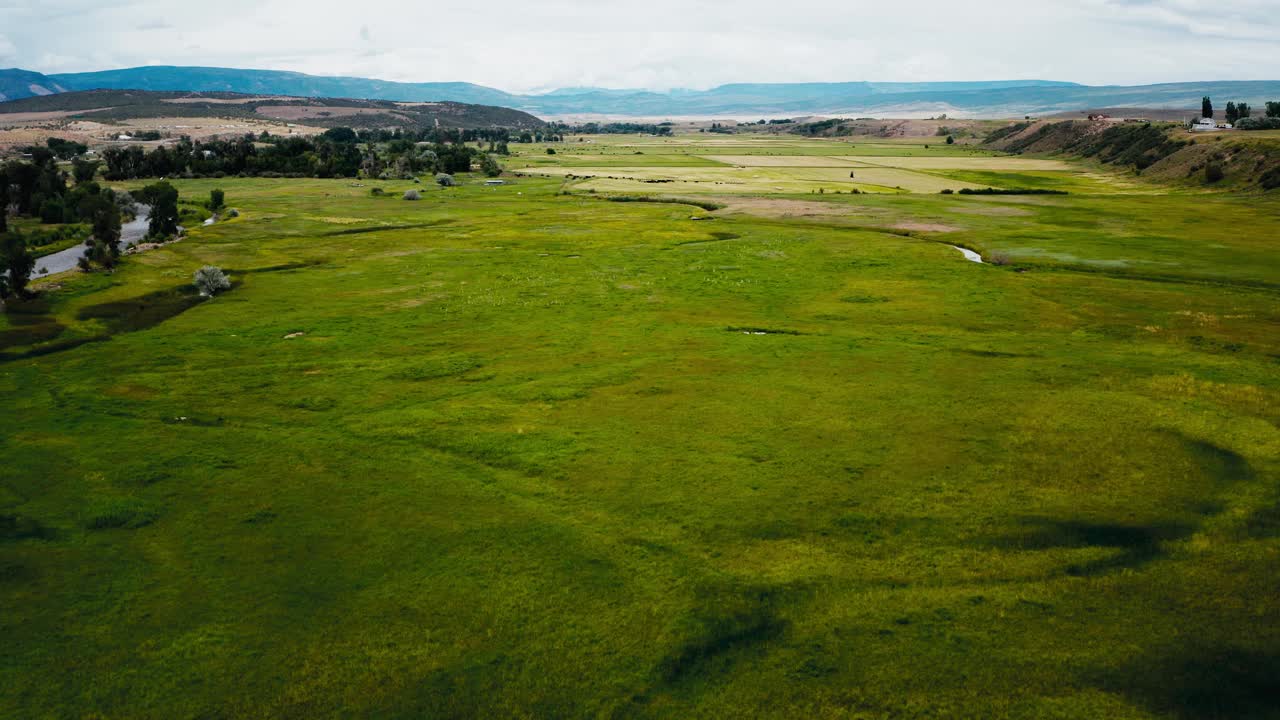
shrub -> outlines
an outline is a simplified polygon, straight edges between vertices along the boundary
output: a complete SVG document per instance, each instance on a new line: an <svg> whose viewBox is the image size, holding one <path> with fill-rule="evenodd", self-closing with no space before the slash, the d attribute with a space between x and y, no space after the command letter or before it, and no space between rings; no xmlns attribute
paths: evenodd
<svg viewBox="0 0 1280 720"><path fill-rule="evenodd" d="M1000 266L1006 266L1012 263L1011 257L1007 253L1001 252L992 252L986 260L990 264Z"/></svg>
<svg viewBox="0 0 1280 720"><path fill-rule="evenodd" d="M546 148L546 154L549 155L555 155L556 153L555 149L553 148Z"/></svg>
<svg viewBox="0 0 1280 720"><path fill-rule="evenodd" d="M378 187L373 187L370 192L371 196L376 197L380 197L386 194L382 188Z"/></svg>
<svg viewBox="0 0 1280 720"><path fill-rule="evenodd" d="M435 176L436 183L443 187L453 187L456 183L452 175L445 173L440 173Z"/></svg>
<svg viewBox="0 0 1280 720"><path fill-rule="evenodd" d="M415 189L410 189L405 192L402 199L409 201L416 201L421 199L420 193Z"/></svg>
<svg viewBox="0 0 1280 720"><path fill-rule="evenodd" d="M1205 166L1204 177L1206 184L1214 184L1224 180L1225 174L1222 165L1216 162L1211 162Z"/></svg>
<svg viewBox="0 0 1280 720"><path fill-rule="evenodd" d="M1257 130L1280 129L1280 117L1249 117L1240 119L1235 125L1236 128L1242 130Z"/></svg>
<svg viewBox="0 0 1280 720"><path fill-rule="evenodd" d="M953 190L948 188L949 189L944 189L940 191L940 194L947 195L955 194Z"/></svg>
<svg viewBox="0 0 1280 720"><path fill-rule="evenodd" d="M1272 168L1261 175L1259 179L1261 187L1265 190L1272 190L1280 188L1280 166Z"/></svg>
<svg viewBox="0 0 1280 720"><path fill-rule="evenodd" d="M193 283L202 296L210 297L220 292L230 289L231 285L230 281L220 268L207 265L194 272Z"/></svg>
<svg viewBox="0 0 1280 720"><path fill-rule="evenodd" d="M210 191L210 199L208 205L209 210L216 212L223 208L225 204L225 194L223 190L219 189L214 189Z"/></svg>

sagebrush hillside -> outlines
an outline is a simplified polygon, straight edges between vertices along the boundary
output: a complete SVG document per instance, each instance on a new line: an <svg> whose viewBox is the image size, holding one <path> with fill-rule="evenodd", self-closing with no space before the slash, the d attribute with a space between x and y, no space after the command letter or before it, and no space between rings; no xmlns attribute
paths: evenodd
<svg viewBox="0 0 1280 720"><path fill-rule="evenodd" d="M228 117L278 120L322 127L380 128L384 127L427 128L436 127L477 128L488 127L535 128L545 124L540 119L524 112L503 107L452 102L429 102L415 103L368 100L253 95L224 92L160 92L133 90L91 90L32 97L0 104L0 119L7 114L46 112L63 112L68 118L108 122L148 118L177 117Z"/></svg>
<svg viewBox="0 0 1280 720"><path fill-rule="evenodd" d="M1181 125L1173 123L1117 123L1082 121L1016 123L991 133L984 144L987 148L1015 153L1065 154L1097 160L1105 164L1127 166L1148 179L1186 184L1273 190L1280 187L1280 134L1269 132L1242 132L1205 135L1188 133Z"/></svg>

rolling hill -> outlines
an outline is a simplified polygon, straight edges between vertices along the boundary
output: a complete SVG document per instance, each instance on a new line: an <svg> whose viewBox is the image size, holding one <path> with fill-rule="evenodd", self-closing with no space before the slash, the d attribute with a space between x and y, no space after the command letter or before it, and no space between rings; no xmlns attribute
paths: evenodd
<svg viewBox="0 0 1280 720"><path fill-rule="evenodd" d="M282 121L321 127L428 127L479 128L486 127L535 128L545 124L541 120L527 113L509 108L457 102L403 102L286 96L277 94L247 94L224 92L203 93L135 90L88 90L38 96L0 103L0 119L9 114L60 113L61 117L108 122L149 118L182 117L224 117Z"/></svg>
<svg viewBox="0 0 1280 720"><path fill-rule="evenodd" d="M96 72L43 75L21 70L0 70L0 90L10 99L67 90L115 89L216 92L420 102L441 101L509 107L544 116L605 115L640 117L688 116L827 115L905 117L946 114L962 117L1016 117L1074 111L1095 107L1167 108L1192 111L1204 94L1258 104L1280 98L1280 81L1221 81L1133 86L1086 86L1072 83L1040 80L957 82L736 83L703 90L676 89L664 92L587 87L559 89L544 93L519 95L465 82L404 83L361 78L316 76L284 71L200 67L150 66Z"/></svg>

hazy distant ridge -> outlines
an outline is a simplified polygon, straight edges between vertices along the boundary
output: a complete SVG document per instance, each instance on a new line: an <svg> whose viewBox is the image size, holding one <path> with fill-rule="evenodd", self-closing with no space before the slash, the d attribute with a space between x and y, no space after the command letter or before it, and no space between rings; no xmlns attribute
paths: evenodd
<svg viewBox="0 0 1280 720"><path fill-rule="evenodd" d="M44 75L18 70L0 70L0 92L10 99L48 92L104 88L168 91L223 91L243 93L413 101L448 101L503 106L543 115L592 114L647 116L712 115L871 115L952 113L958 115L1015 116L1108 107L1195 108L1205 93L1222 100L1244 100L1260 106L1263 101L1280 99L1280 81L1223 81L1131 86L1085 86L1072 83L1038 80L911 83L846 82L842 83L734 83L703 91L682 89L667 92L595 88L565 88L538 94L514 94L470 83L404 83L352 77L314 76L295 72L201 67L150 66L97 72Z"/></svg>

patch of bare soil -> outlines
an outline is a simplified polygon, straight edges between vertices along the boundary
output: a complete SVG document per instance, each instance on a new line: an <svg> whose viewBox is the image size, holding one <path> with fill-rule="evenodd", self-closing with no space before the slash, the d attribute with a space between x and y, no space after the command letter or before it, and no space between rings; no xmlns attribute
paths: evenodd
<svg viewBox="0 0 1280 720"><path fill-rule="evenodd" d="M11 125L23 123L60 119L73 115L103 111L113 109L108 107L83 110L55 111L34 112L0 113L0 125Z"/></svg>

